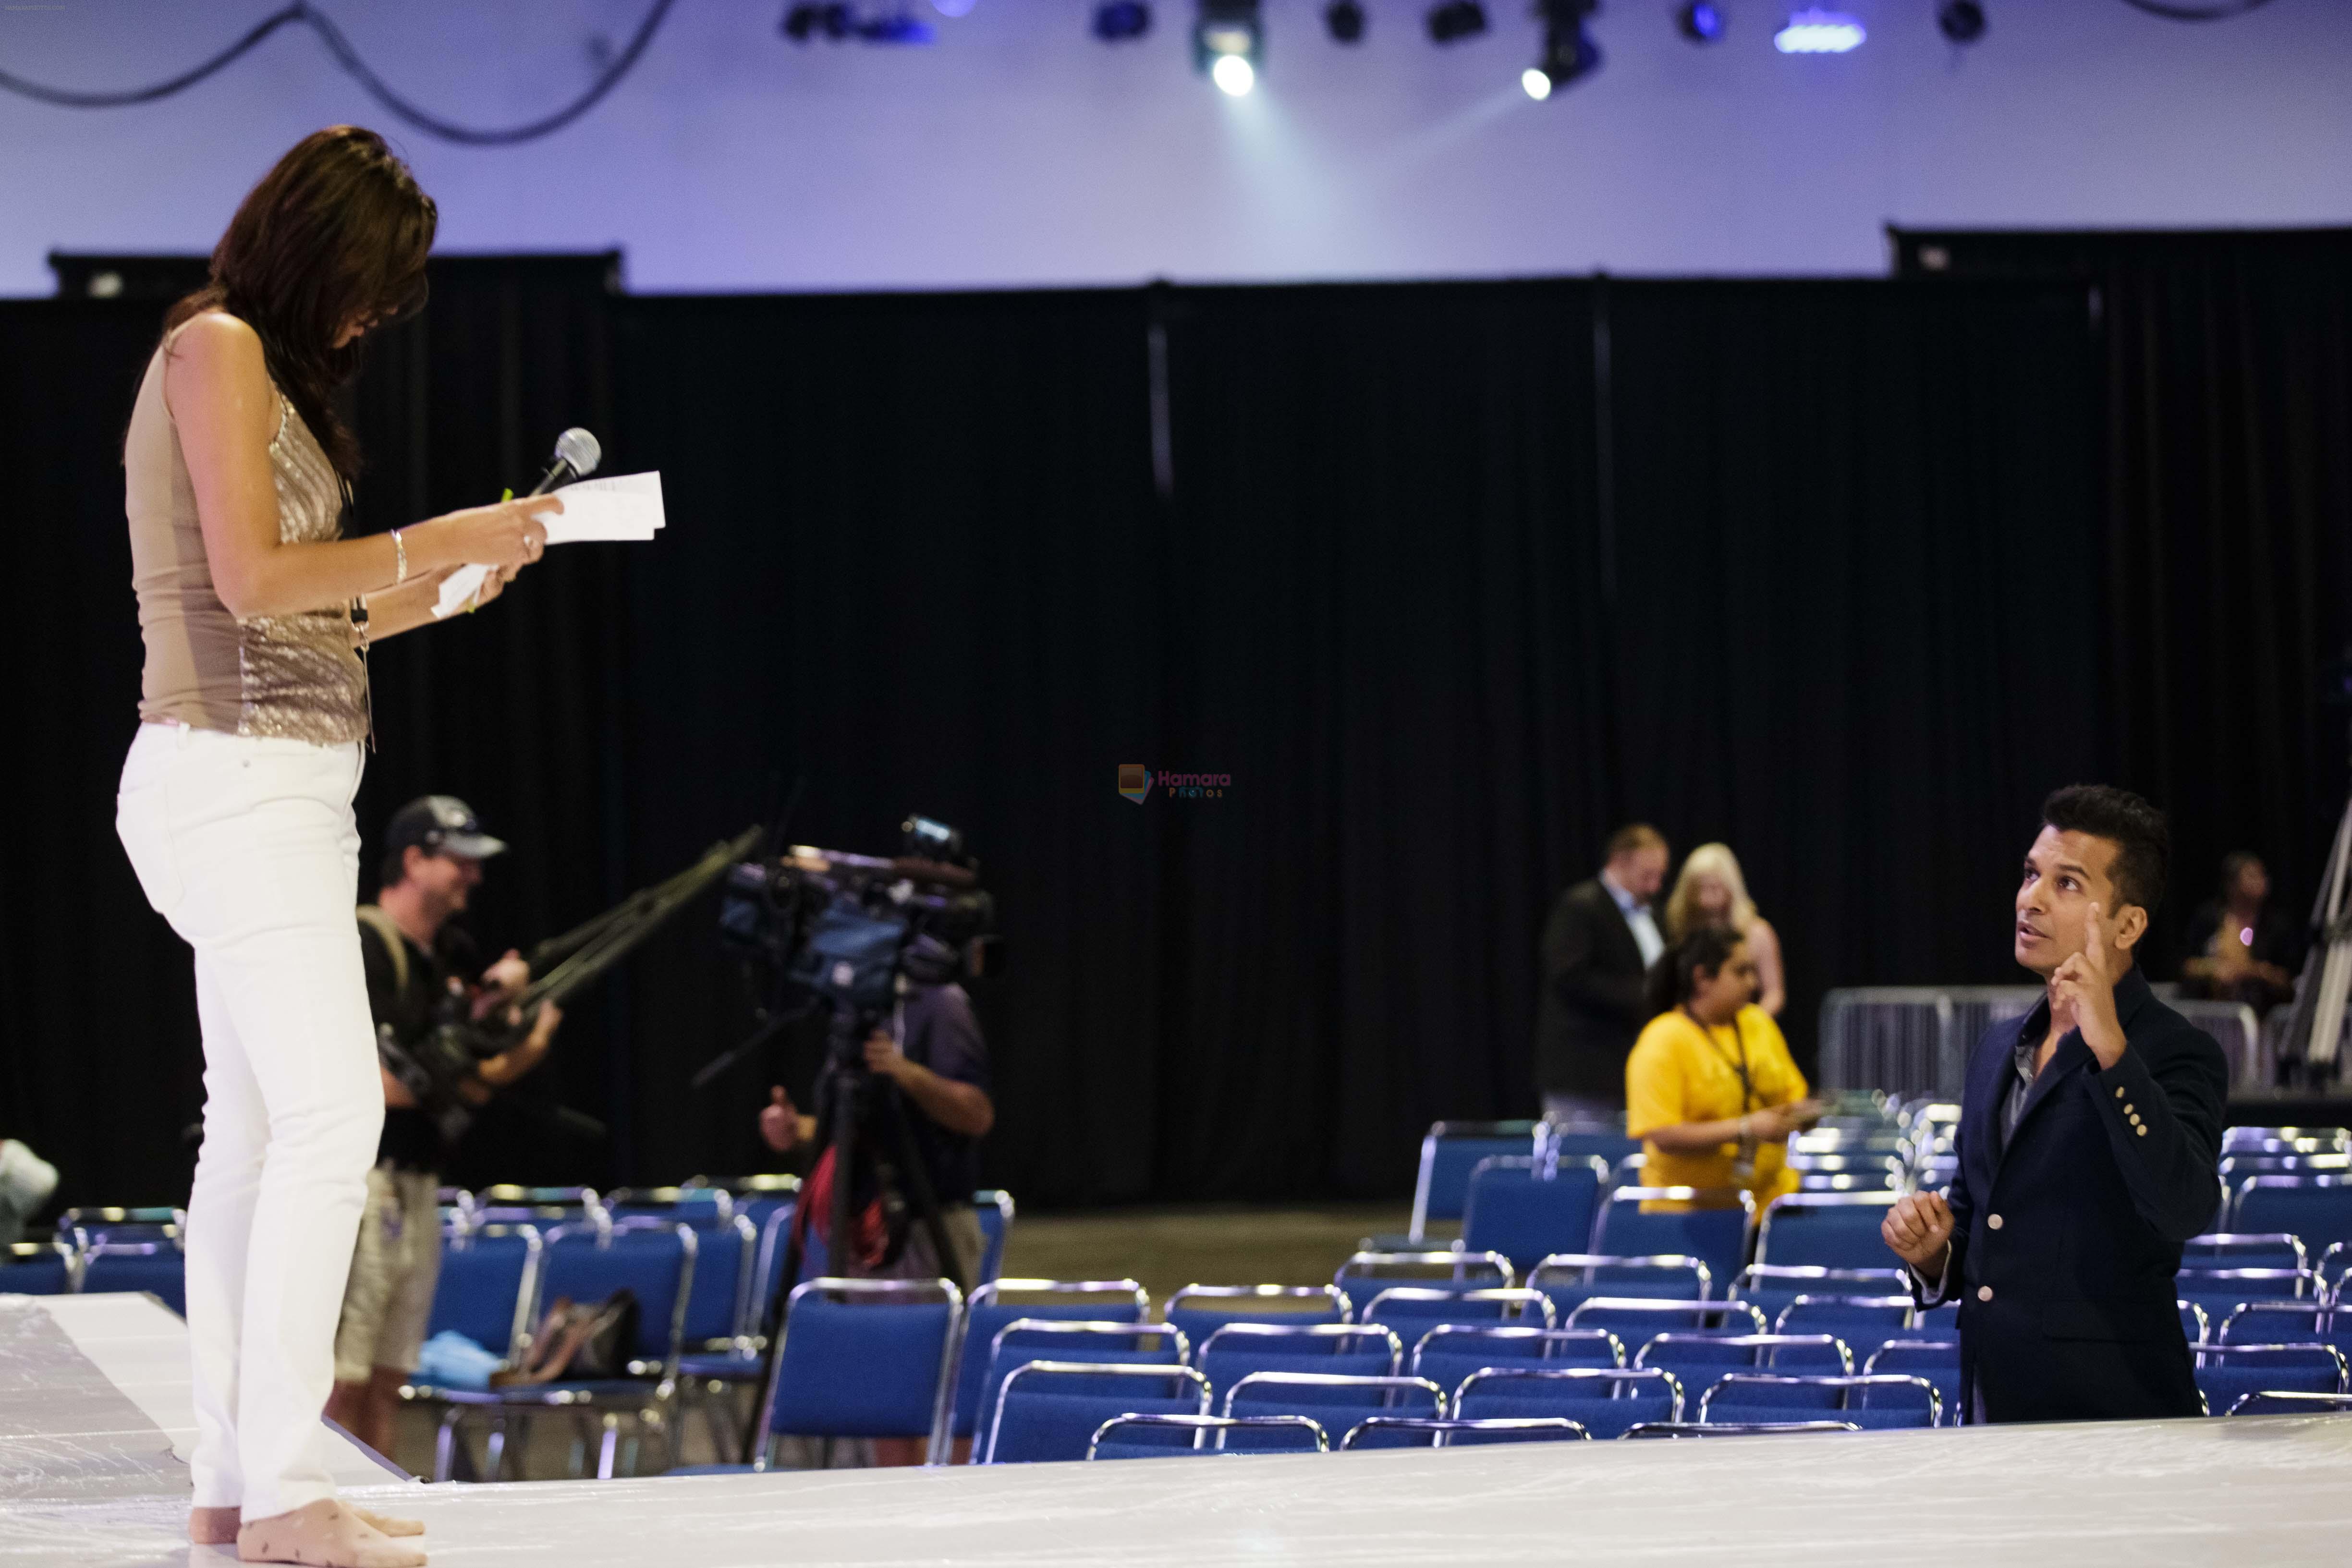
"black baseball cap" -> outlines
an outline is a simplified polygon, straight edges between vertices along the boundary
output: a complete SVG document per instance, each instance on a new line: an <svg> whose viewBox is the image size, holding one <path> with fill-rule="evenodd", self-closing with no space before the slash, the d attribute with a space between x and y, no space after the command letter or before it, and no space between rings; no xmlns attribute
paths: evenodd
<svg viewBox="0 0 2352 1568"><path fill-rule="evenodd" d="M504 852L507 843L484 832L476 812L461 800L448 795L428 795L409 802L394 814L386 827L386 852L395 853L412 845L432 852L480 860Z"/></svg>

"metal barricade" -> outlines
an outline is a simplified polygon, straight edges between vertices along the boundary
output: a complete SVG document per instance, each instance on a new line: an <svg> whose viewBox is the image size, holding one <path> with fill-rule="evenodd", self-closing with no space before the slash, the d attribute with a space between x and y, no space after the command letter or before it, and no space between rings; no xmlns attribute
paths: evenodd
<svg viewBox="0 0 2352 1568"><path fill-rule="evenodd" d="M1958 1096L1961 1089L1966 1059L1949 1060L1953 1006L1946 988L1921 987L1878 987L1833 989L1823 996L1819 1033L1821 1085L1824 1090L1878 1089L1906 1098L1923 1095Z"/></svg>
<svg viewBox="0 0 2352 1568"><path fill-rule="evenodd" d="M2264 1072L2263 1028L2252 1008L2242 1002L2182 998L2170 1003L2189 1022L2211 1036L2221 1046L2229 1063L2231 1087L2248 1087L2272 1081Z"/></svg>

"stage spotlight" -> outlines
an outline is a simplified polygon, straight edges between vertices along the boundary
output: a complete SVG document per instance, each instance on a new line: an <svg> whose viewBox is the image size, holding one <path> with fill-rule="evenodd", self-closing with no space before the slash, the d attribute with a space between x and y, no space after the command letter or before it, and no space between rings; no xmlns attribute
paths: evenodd
<svg viewBox="0 0 2352 1568"><path fill-rule="evenodd" d="M1866 30L1859 18L1847 14L1810 7L1790 15L1773 40L1776 49L1786 54L1841 54L1857 48L1866 40Z"/></svg>
<svg viewBox="0 0 2352 1568"><path fill-rule="evenodd" d="M1585 23L1598 7L1598 0L1538 0L1536 12L1545 23L1543 55L1538 64L1522 74L1521 86L1538 102L1549 98L1555 89L1568 85L1597 69L1602 60L1599 47L1585 31Z"/></svg>
<svg viewBox="0 0 2352 1568"><path fill-rule="evenodd" d="M895 11L861 19L855 24L856 35L864 41L882 45L920 46L936 43L937 30L932 25L904 11Z"/></svg>
<svg viewBox="0 0 2352 1568"><path fill-rule="evenodd" d="M1983 6L1975 0L1944 0L1937 9L1937 19L1938 28L1945 37L1957 46L1970 44L1980 38L1987 29L1988 22Z"/></svg>
<svg viewBox="0 0 2352 1568"><path fill-rule="evenodd" d="M818 4L802 3L789 6L779 29L793 42L805 44L817 36L831 41L838 41L849 37L855 21L847 4L833 3Z"/></svg>
<svg viewBox="0 0 2352 1568"><path fill-rule="evenodd" d="M1441 45L1450 44L1482 34L1487 29L1488 22L1484 5L1477 0L1443 0L1427 13L1426 24L1432 41Z"/></svg>
<svg viewBox="0 0 2352 1568"><path fill-rule="evenodd" d="M1365 32L1367 19L1364 8L1359 0L1331 0L1323 13L1328 33L1335 42L1352 45L1360 41Z"/></svg>
<svg viewBox="0 0 2352 1568"><path fill-rule="evenodd" d="M1193 31L1195 67L1210 75L1217 86L1230 96L1242 97L1253 89L1263 46L1259 0L1200 0L1200 11Z"/></svg>
<svg viewBox="0 0 2352 1568"><path fill-rule="evenodd" d="M1152 23L1152 12L1145 0L1106 0L1094 10L1091 26L1094 36L1104 42L1114 43L1139 39L1150 32Z"/></svg>
<svg viewBox="0 0 2352 1568"><path fill-rule="evenodd" d="M1677 29L1688 41L1700 44L1715 43L1723 37L1727 26L1724 15L1718 6L1705 0L1688 0L1676 13Z"/></svg>

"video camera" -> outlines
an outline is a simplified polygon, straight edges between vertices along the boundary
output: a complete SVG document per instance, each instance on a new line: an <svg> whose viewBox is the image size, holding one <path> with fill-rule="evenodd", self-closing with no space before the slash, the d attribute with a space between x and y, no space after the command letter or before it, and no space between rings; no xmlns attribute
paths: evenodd
<svg viewBox="0 0 2352 1568"><path fill-rule="evenodd" d="M719 915L721 941L729 949L772 967L782 991L780 1008L798 1013L824 1005L869 1022L892 1006L900 976L924 985L992 977L1002 970L1003 945L995 930L994 900L979 886L978 862L966 852L962 833L933 819L914 814L902 822L901 854L886 859L797 844L773 859L737 863L728 873Z"/></svg>

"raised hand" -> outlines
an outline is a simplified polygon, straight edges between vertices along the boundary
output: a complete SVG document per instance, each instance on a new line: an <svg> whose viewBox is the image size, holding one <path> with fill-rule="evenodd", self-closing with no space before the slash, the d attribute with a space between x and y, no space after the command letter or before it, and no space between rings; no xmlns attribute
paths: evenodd
<svg viewBox="0 0 2352 1568"><path fill-rule="evenodd" d="M1921 1275L1932 1280L1943 1271L1955 1219L1946 1200L1935 1193L1906 1194L1899 1197L1882 1222L1882 1238L1895 1253Z"/></svg>
<svg viewBox="0 0 2352 1568"><path fill-rule="evenodd" d="M2052 975L2049 986L2053 1012L2062 1025L2071 1022L2104 1069L2113 1067L2122 1055L2126 1041L2114 1002L2115 954L2097 903L2088 905L2084 925L2085 938L2083 951L2067 958Z"/></svg>

